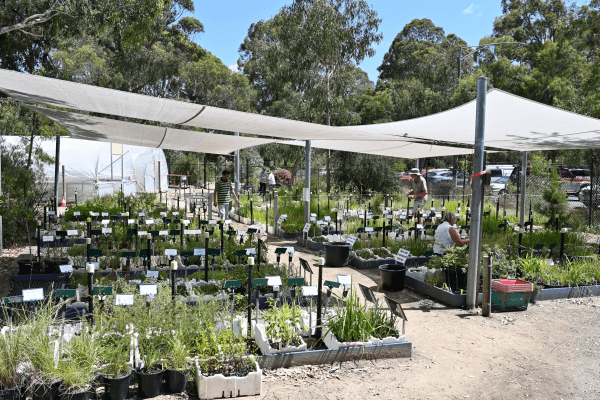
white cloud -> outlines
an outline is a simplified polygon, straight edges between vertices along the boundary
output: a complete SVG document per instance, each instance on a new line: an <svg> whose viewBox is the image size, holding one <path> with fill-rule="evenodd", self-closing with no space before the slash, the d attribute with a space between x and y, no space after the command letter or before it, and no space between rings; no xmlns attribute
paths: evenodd
<svg viewBox="0 0 600 400"><path fill-rule="evenodd" d="M234 64L227 67L234 73L238 73L240 72L237 64Z"/></svg>
<svg viewBox="0 0 600 400"><path fill-rule="evenodd" d="M476 7L474 3L471 3L466 9L461 12L464 14L473 14L474 10L477 6Z"/></svg>

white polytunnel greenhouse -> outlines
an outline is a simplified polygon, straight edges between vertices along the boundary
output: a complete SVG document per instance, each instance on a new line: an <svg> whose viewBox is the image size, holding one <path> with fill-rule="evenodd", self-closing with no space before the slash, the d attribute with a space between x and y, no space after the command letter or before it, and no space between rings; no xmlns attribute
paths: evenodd
<svg viewBox="0 0 600 400"><path fill-rule="evenodd" d="M154 148L115 144L62 137L60 143L59 202L62 195L63 179L61 166L65 165L66 197L66 202L75 201L75 189L77 189L78 201L90 197L101 196L123 190L126 195L142 192L158 193L159 189L166 192L168 185L168 169L163 150ZM56 138L46 139L36 138L34 144L51 157L55 157L56 147ZM54 184L55 167L54 163L44 165L44 170L48 184ZM2 144L8 147L20 144L22 139L16 136L2 136ZM158 179L160 169L160 184Z"/></svg>

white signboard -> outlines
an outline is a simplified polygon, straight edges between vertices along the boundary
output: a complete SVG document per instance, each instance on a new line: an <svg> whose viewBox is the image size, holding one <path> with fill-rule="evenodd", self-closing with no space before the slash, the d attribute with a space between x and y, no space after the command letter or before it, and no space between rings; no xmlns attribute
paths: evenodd
<svg viewBox="0 0 600 400"><path fill-rule="evenodd" d="M54 236L43 236L42 238L42 242L50 242L54 241Z"/></svg>
<svg viewBox="0 0 600 400"><path fill-rule="evenodd" d="M168 230L160 230L159 232L159 236L168 236Z"/></svg>
<svg viewBox="0 0 600 400"><path fill-rule="evenodd" d="M331 217L330 216L326 216L325 215L324 220L329 222L330 220L331 222Z"/></svg>
<svg viewBox="0 0 600 400"><path fill-rule="evenodd" d="M315 213L311 213L310 215L311 217L315 217L318 215Z"/></svg>
<svg viewBox="0 0 600 400"><path fill-rule="evenodd" d="M134 305L134 295L132 294L116 294L115 297L115 305L120 306L130 306Z"/></svg>
<svg viewBox="0 0 600 400"><path fill-rule="evenodd" d="M242 230L237 230L237 235L240 236L244 236L246 235L246 231Z"/></svg>
<svg viewBox="0 0 600 400"><path fill-rule="evenodd" d="M99 213L97 212L91 212L91 216L96 217L100 216L99 215Z"/></svg>
<svg viewBox="0 0 600 400"><path fill-rule="evenodd" d="M164 251L164 255L167 256L177 256L177 249L165 249Z"/></svg>
<svg viewBox="0 0 600 400"><path fill-rule="evenodd" d="M318 290L316 286L303 286L302 288L302 292L303 296L310 297L314 296L318 296Z"/></svg>
<svg viewBox="0 0 600 400"><path fill-rule="evenodd" d="M135 223L135 219L128 219L127 221L128 225L136 224Z"/></svg>
<svg viewBox="0 0 600 400"><path fill-rule="evenodd" d="M171 215L175 216L179 216L179 212L177 211L171 213L173 214Z"/></svg>
<svg viewBox="0 0 600 400"><path fill-rule="evenodd" d="M200 235L202 232L203 231L199 229L189 230L185 229L187 230L184 230L184 234L187 235Z"/></svg>
<svg viewBox="0 0 600 400"><path fill-rule="evenodd" d="M410 252L407 250L403 249L399 249L399 250L394 260L402 264L404 264L410 255Z"/></svg>
<svg viewBox="0 0 600 400"><path fill-rule="evenodd" d="M210 220L208 221L209 225L216 225L217 223L217 221L215 220Z"/></svg>
<svg viewBox="0 0 600 400"><path fill-rule="evenodd" d="M351 286L351 279L352 281L351 275L346 275L338 274L337 277L337 281L341 284L348 287L349 286Z"/></svg>
<svg viewBox="0 0 600 400"><path fill-rule="evenodd" d="M287 253L291 255L292 255L296 252L295 251L294 247L287 247Z"/></svg>
<svg viewBox="0 0 600 400"><path fill-rule="evenodd" d="M139 293L140 295L153 296L157 295L158 291L158 284L139 284ZM159 272L157 271L152 271L155 272Z"/></svg>
<svg viewBox="0 0 600 400"><path fill-rule="evenodd" d="M72 265L60 265L59 268L61 273L68 273L73 272L73 268Z"/></svg>
<svg viewBox="0 0 600 400"><path fill-rule="evenodd" d="M311 225L310 223L306 223L303 229L303 233L304 232L308 233L310 229Z"/></svg>
<svg viewBox="0 0 600 400"><path fill-rule="evenodd" d="M82 214L78 211L74 211L76 212L73 212L73 216L79 216Z"/></svg>
<svg viewBox="0 0 600 400"><path fill-rule="evenodd" d="M145 219L145 224L150 225L154 224L154 219L147 219L146 221Z"/></svg>
<svg viewBox="0 0 600 400"><path fill-rule="evenodd" d="M311 222L315 222L316 221L316 217L311 216L309 219Z"/></svg>
<svg viewBox="0 0 600 400"><path fill-rule="evenodd" d="M190 220L186 220L188 219L182 221L182 223L186 226L188 226L190 224Z"/></svg>
<svg viewBox="0 0 600 400"><path fill-rule="evenodd" d="M393 218L393 214L386 214L386 218L390 220L394 219Z"/></svg>
<svg viewBox="0 0 600 400"><path fill-rule="evenodd" d="M320 225L324 225L325 223L323 222L325 221L319 220L315 223L320 226Z"/></svg>
<svg viewBox="0 0 600 400"><path fill-rule="evenodd" d="M268 279L267 286L280 286L282 285L282 281L280 276L265 276L267 277L264 277Z"/></svg>
<svg viewBox="0 0 600 400"><path fill-rule="evenodd" d="M139 212L138 215L139 217L143 217L147 215L146 214L145 212Z"/></svg>
<svg viewBox="0 0 600 400"><path fill-rule="evenodd" d="M353 235L349 235L347 239L346 238L346 243L347 243L352 247L356 241L358 239Z"/></svg>
<svg viewBox="0 0 600 400"><path fill-rule="evenodd" d="M103 219L101 222L101 224L106 226L107 225L111 222L110 221L109 219Z"/></svg>
<svg viewBox="0 0 600 400"><path fill-rule="evenodd" d="M37 288L33 289L24 289L22 290L23 302L40 301L44 300L44 293L43 288Z"/></svg>
<svg viewBox="0 0 600 400"><path fill-rule="evenodd" d="M206 255L205 248L194 248L194 256L204 256Z"/></svg>
<svg viewBox="0 0 600 400"><path fill-rule="evenodd" d="M249 255L256 254L256 249L254 248L246 248L246 254Z"/></svg>
<svg viewBox="0 0 600 400"><path fill-rule="evenodd" d="M373 230L373 227L365 227L364 230L366 232L373 232L374 228Z"/></svg>
<svg viewBox="0 0 600 400"><path fill-rule="evenodd" d="M141 236L145 237L147 235L147 231L138 231L138 236L140 236L141 238Z"/></svg>
<svg viewBox="0 0 600 400"><path fill-rule="evenodd" d="M102 228L102 233L104 234L108 234L112 233L112 228L110 228L104 227L106 228Z"/></svg>
<svg viewBox="0 0 600 400"><path fill-rule="evenodd" d="M109 215L109 213L107 212L103 212L101 213L102 217L108 217Z"/></svg>
<svg viewBox="0 0 600 400"><path fill-rule="evenodd" d="M152 279L158 279L159 277L159 271L149 270L147 270L146 273L146 277Z"/></svg>
<svg viewBox="0 0 600 400"><path fill-rule="evenodd" d="M67 230L67 236L77 236L79 235L79 231L77 230Z"/></svg>

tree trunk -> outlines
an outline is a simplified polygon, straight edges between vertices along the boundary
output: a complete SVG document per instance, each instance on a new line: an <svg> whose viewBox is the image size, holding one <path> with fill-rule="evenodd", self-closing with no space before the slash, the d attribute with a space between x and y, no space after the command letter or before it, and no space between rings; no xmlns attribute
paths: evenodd
<svg viewBox="0 0 600 400"><path fill-rule="evenodd" d="M298 156L295 160L294 164L292 168L292 184L294 184L297 182L295 181L298 167L299 161L300 158Z"/></svg>
<svg viewBox="0 0 600 400"><path fill-rule="evenodd" d="M28 155L27 168L25 169L29 170L32 162L32 153L35 134L37 127L37 120L36 115L34 112L33 119L33 124L31 132L30 143ZM24 203L27 203L27 185L28 184L24 183Z"/></svg>
<svg viewBox="0 0 600 400"><path fill-rule="evenodd" d="M326 105L327 108L326 113L326 122L327 126L331 126L330 115L330 97L329 82L329 78L327 58L325 58L326 85L327 104ZM331 150L328 150L327 156L326 167L326 187L327 193L330 193L331 187L331 175L330 166Z"/></svg>

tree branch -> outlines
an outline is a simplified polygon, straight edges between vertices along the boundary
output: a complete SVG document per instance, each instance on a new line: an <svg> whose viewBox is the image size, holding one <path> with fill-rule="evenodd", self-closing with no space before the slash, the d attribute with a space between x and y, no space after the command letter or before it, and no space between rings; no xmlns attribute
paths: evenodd
<svg viewBox="0 0 600 400"><path fill-rule="evenodd" d="M42 14L35 14L27 18L22 22L11 26L0 28L0 35L6 33L16 30L20 30L25 33L32 34L21 30L39 24L44 23L48 21L59 12L52 8L47 10Z"/></svg>

